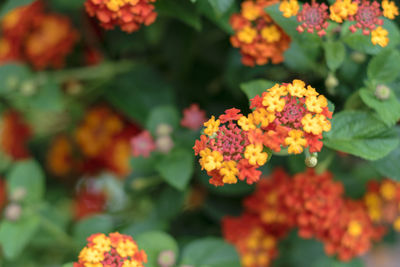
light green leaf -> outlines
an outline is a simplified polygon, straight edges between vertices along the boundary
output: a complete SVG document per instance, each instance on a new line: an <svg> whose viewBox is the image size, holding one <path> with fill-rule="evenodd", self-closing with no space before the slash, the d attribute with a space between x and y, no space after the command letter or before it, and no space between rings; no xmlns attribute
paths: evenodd
<svg viewBox="0 0 400 267"><path fill-rule="evenodd" d="M10 11L21 6L27 5L33 2L35 0L8 0L3 4L1 5L0 18L1 19Z"/></svg>
<svg viewBox="0 0 400 267"><path fill-rule="evenodd" d="M183 190L188 184L193 173L194 163L194 152L179 148L172 151L159 160L156 164L156 168L160 174L164 179L169 184L179 190Z"/></svg>
<svg viewBox="0 0 400 267"><path fill-rule="evenodd" d="M328 42L327 42L323 45L325 53L325 57L327 65L331 71L335 71L340 67L344 60L346 55L346 51L344 46L342 42L338 41L333 42L332 41Z"/></svg>
<svg viewBox="0 0 400 267"><path fill-rule="evenodd" d="M392 151L399 144L399 139L395 130L389 128L382 122L368 112L358 111L342 111L334 116L331 122L332 124L332 129L324 135L324 145L331 148L358 156L368 160L377 160L384 157Z"/></svg>
<svg viewBox="0 0 400 267"><path fill-rule="evenodd" d="M179 114L177 110L174 106L161 106L153 109L152 110L150 114L146 124L146 128L154 135L156 134L157 127L161 124L166 124L170 126L174 129L176 129L179 125Z"/></svg>
<svg viewBox="0 0 400 267"><path fill-rule="evenodd" d="M396 50L384 50L378 54L369 62L367 72L369 79L378 81L379 82L390 82L396 79L400 72L400 53Z"/></svg>
<svg viewBox="0 0 400 267"><path fill-rule="evenodd" d="M15 190L22 188L26 189L26 195L23 200L24 202L29 203L36 202L40 201L43 197L45 184L44 183L44 174L41 168L38 163L32 160L25 160L27 161L22 161L15 164L7 176L7 184L8 194L11 195L13 194Z"/></svg>
<svg viewBox="0 0 400 267"><path fill-rule="evenodd" d="M245 93L249 100L253 98L257 95L260 95L268 89L274 86L276 82L260 79L256 80L254 80L244 83L243 82L240 86L241 90Z"/></svg>
<svg viewBox="0 0 400 267"><path fill-rule="evenodd" d="M157 261L160 253L164 251L172 251L177 259L178 255L178 246L175 240L171 236L166 233L158 231L153 231L149 232L146 232L134 238L136 241L140 249L145 251L148 257L148 261L145 265L145 267L158 267L159 265Z"/></svg>
<svg viewBox="0 0 400 267"><path fill-rule="evenodd" d="M222 239L214 238L209 237L194 241L186 246L183 251L182 256L182 264L192 265L198 267L240 267L240 260L238 255L234 247L229 244L225 243Z"/></svg>
<svg viewBox="0 0 400 267"><path fill-rule="evenodd" d="M39 218L35 216L29 216L31 217L26 217L16 222L12 222L3 220L0 225L0 243L2 247L4 254L5 258L10 259L16 259L20 255L35 233L38 229L40 222Z"/></svg>
<svg viewBox="0 0 400 267"><path fill-rule="evenodd" d="M376 111L380 118L385 124L389 126L393 126L400 118L400 103L396 97L391 91L390 96L387 100L381 100L377 99L373 92L367 89L360 89L360 96L364 103L371 108Z"/></svg>
<svg viewBox="0 0 400 267"><path fill-rule="evenodd" d="M29 102L29 106L35 109L43 111L58 111L62 110L63 106L63 95L61 91L60 85L52 82L49 82L40 87L37 93L30 97Z"/></svg>

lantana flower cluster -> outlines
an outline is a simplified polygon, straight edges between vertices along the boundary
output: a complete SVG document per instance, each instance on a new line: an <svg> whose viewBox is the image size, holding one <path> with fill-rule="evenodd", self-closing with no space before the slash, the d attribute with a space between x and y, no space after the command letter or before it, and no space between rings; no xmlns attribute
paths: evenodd
<svg viewBox="0 0 400 267"><path fill-rule="evenodd" d="M332 114L329 110L327 99L310 86L306 86L302 80L294 80L291 84L276 84L260 95L255 96L251 101L250 107L254 110L247 116L240 114L238 109L231 109L217 119L213 116L204 124L205 128L204 133L196 142L194 148L196 155L200 155L200 164L211 177L210 182L217 186L227 183L236 183L237 179L244 180L249 184L258 181L261 173L257 168L264 165L268 158L268 150L279 152L286 147L289 154L300 154L306 147L311 152L319 152L322 148L322 133L330 130Z"/></svg>
<svg viewBox="0 0 400 267"><path fill-rule="evenodd" d="M395 230L400 232L400 183L393 181L389 179L384 179L381 181L370 181L368 184L368 189L364 197L364 202L367 207L370 218L372 219L374 223L384 225L392 225Z"/></svg>
<svg viewBox="0 0 400 267"><path fill-rule="evenodd" d="M5 15L0 24L1 37L0 40L0 63L12 61L21 61L28 62L33 65L36 69L43 69L48 67L61 68L64 64L65 58L72 50L78 39L78 33L73 27L70 21L67 17L54 13L48 13L44 11L44 4L39 0L31 4L14 9Z"/></svg>
<svg viewBox="0 0 400 267"><path fill-rule="evenodd" d="M130 139L135 136L140 132L140 126L128 121L107 106L99 106L95 106L88 111L80 125L75 130L73 136L62 135L55 137L50 146L47 155L47 165L50 172L57 177L65 178L74 175L73 171L78 172L74 174L93 174L105 169L110 171L122 178L129 174L131 170L129 159L131 154Z"/></svg>
<svg viewBox="0 0 400 267"><path fill-rule="evenodd" d="M318 3L314 0L310 3L305 3L300 10L297 0L284 0L280 5L280 9L285 17L289 17L296 16L299 23L297 30L301 33L306 31L310 33L316 32L320 37L326 35L326 29L329 24L329 20L340 24L348 21L353 22L348 29L353 33L361 29L362 34L371 36L371 42L375 45L379 45L383 47L387 46L389 40L388 35L388 31L382 27L384 23L383 17L393 20L399 13L398 9L394 1L384 0L380 3L376 1L364 0L336 0L333 4L328 7L325 3Z"/></svg>
<svg viewBox="0 0 400 267"><path fill-rule="evenodd" d="M230 19L230 23L235 33L231 38L231 42L233 46L239 48L242 55L242 61L244 65L250 66L267 64L270 60L273 64L281 63L284 59L283 54L289 47L291 41L289 37L272 19L264 10L268 6L278 3L280 1L274 0L247 0L242 3L240 13L235 14L234 13Z"/></svg>
<svg viewBox="0 0 400 267"><path fill-rule="evenodd" d="M105 234L99 233L91 235L88 239L88 244L81 251L79 255L79 261L73 264L74 267L84 267L91 266L96 267L109 266L132 267L143 267L147 260L147 256L145 252L139 249L137 244L131 236L125 235L116 232L114 233L110 233L107 237Z"/></svg>
<svg viewBox="0 0 400 267"><path fill-rule="evenodd" d="M118 26L124 31L130 33L139 30L142 24L147 26L151 24L155 21L157 14L154 10L154 2L157 0L86 0L85 4L86 10L89 15L98 19L102 27L106 29L112 29L116 26Z"/></svg>
<svg viewBox="0 0 400 267"><path fill-rule="evenodd" d="M344 191L341 183L334 181L331 173L327 172L317 175L313 169L309 169L302 173L296 174L292 178L281 169L275 169L271 176L261 180L258 184L255 193L244 200L245 209L241 217L224 217L222 226L225 239L235 245L241 255L242 265L247 267L264 266L269 266L269 264L259 265L257 259L258 255L248 251L264 251L263 242L253 243L253 250L242 249L250 244L246 240L250 239L253 231L259 231L275 242L273 246L266 246L270 249L264 253L271 261L277 254L276 243L292 229L297 227L299 236L303 238L315 238L324 243L326 254L335 255L342 261L348 261L367 252L374 241L380 240L386 229L380 225L374 224L363 201L347 199L343 195Z"/></svg>

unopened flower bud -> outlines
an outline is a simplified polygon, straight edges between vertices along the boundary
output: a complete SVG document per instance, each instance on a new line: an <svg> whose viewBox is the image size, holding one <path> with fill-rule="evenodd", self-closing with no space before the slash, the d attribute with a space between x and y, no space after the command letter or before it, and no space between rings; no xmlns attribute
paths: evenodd
<svg viewBox="0 0 400 267"><path fill-rule="evenodd" d="M161 251L158 257L158 262L159 266L164 267L170 267L174 265L176 261L176 257L174 252L171 250Z"/></svg>
<svg viewBox="0 0 400 267"><path fill-rule="evenodd" d="M360 64L364 62L365 62L366 58L366 55L363 53L355 51L356 52L351 53L351 56L350 56L352 60L356 63Z"/></svg>
<svg viewBox="0 0 400 267"><path fill-rule="evenodd" d="M156 131L156 135L161 137L170 135L172 133L173 129L169 124L161 123L163 124L158 125Z"/></svg>
<svg viewBox="0 0 400 267"><path fill-rule="evenodd" d="M22 94L26 96L30 96L36 93L37 89L36 84L33 82L28 80L28 81L23 82L20 89Z"/></svg>
<svg viewBox="0 0 400 267"><path fill-rule="evenodd" d="M318 161L317 157L313 156L308 156L310 157L306 157L305 161L305 165L308 167L312 168L316 166L318 162Z"/></svg>
<svg viewBox="0 0 400 267"><path fill-rule="evenodd" d="M27 192L25 188L23 187L19 187L15 189L12 193L10 197L10 200L13 201L18 202L22 200L23 200L26 195Z"/></svg>
<svg viewBox="0 0 400 267"><path fill-rule="evenodd" d="M333 89L338 86L339 83L338 80L333 73L329 73L328 76L325 81L325 86L326 86L328 91L332 94Z"/></svg>
<svg viewBox="0 0 400 267"><path fill-rule="evenodd" d="M376 87L375 94L376 98L380 100L387 100L390 96L391 91L390 88L384 85L379 85Z"/></svg>
<svg viewBox="0 0 400 267"><path fill-rule="evenodd" d="M156 142L156 146L159 151L163 153L167 153L174 147L174 143L170 136L162 136L158 138L157 138Z"/></svg>
<svg viewBox="0 0 400 267"><path fill-rule="evenodd" d="M16 221L20 218L22 211L21 207L20 205L15 203L10 203L5 209L5 214L4 214L6 219L12 221Z"/></svg>

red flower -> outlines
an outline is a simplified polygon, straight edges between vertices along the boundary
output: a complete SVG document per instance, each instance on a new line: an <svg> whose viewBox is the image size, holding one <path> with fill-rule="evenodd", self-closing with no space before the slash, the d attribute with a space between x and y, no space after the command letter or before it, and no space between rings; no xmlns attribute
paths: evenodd
<svg viewBox="0 0 400 267"><path fill-rule="evenodd" d="M184 115L183 119L181 120L181 124L182 126L192 130L196 130L200 129L203 125L206 120L207 122L206 114L204 110L201 110L197 104L193 104L188 108L184 109L183 113Z"/></svg>
<svg viewBox="0 0 400 267"><path fill-rule="evenodd" d="M2 210L6 203L7 198L6 193L6 183L4 179L0 179L0 211Z"/></svg>
<svg viewBox="0 0 400 267"><path fill-rule="evenodd" d="M240 114L240 110L235 108L232 108L225 111L225 114L220 115L219 120L222 122L220 123L225 123L229 121L235 121L239 119L239 118L243 116L244 115Z"/></svg>
<svg viewBox="0 0 400 267"><path fill-rule="evenodd" d="M152 137L149 131L143 131L142 133L136 136L131 139L131 144L132 152L133 156L138 157L138 156L149 157L151 152L155 150L156 146Z"/></svg>
<svg viewBox="0 0 400 267"><path fill-rule="evenodd" d="M75 218L79 220L85 217L104 211L107 198L103 191L97 191L97 190L89 186L79 191L75 198L73 206L74 208Z"/></svg>
<svg viewBox="0 0 400 267"><path fill-rule="evenodd" d="M313 33L315 30L320 37L326 34L325 29L329 26L327 20L329 17L328 11L328 6L323 3L321 4L317 3L313 0L311 4L307 3L304 4L302 10L297 14L297 19L301 24L296 28L300 32L304 32L306 29L308 33Z"/></svg>

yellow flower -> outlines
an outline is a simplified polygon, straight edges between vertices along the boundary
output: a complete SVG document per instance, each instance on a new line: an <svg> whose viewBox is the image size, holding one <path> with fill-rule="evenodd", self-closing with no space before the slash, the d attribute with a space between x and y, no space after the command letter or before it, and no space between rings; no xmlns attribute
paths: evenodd
<svg viewBox="0 0 400 267"><path fill-rule="evenodd" d="M286 101L278 95L271 95L270 93L266 93L263 97L262 104L267 107L267 111L270 112L281 112L283 109L285 105Z"/></svg>
<svg viewBox="0 0 400 267"><path fill-rule="evenodd" d="M228 161L224 161L222 164L220 171L220 173L223 177L223 182L228 184L232 184L237 182L237 180L236 175L238 174L238 170L236 166L236 162L232 160Z"/></svg>
<svg viewBox="0 0 400 267"><path fill-rule="evenodd" d="M369 207L379 207L381 203L381 201L377 194L369 192L370 193L367 193L364 199L365 199L365 204Z"/></svg>
<svg viewBox="0 0 400 267"><path fill-rule="evenodd" d="M305 102L307 109L311 112L317 113L321 113L323 110L323 108L327 107L328 103L327 99L322 95L317 96L313 96L307 97Z"/></svg>
<svg viewBox="0 0 400 267"><path fill-rule="evenodd" d="M307 97L313 96L317 96L319 95L315 88L314 88L309 85L308 84L307 89L305 95Z"/></svg>
<svg viewBox="0 0 400 267"><path fill-rule="evenodd" d="M242 16L248 20L252 21L258 18L262 13L263 12L259 5L252 1L246 1L242 3L242 8L241 12Z"/></svg>
<svg viewBox="0 0 400 267"><path fill-rule="evenodd" d="M395 221L393 225L395 230L399 232L400 232L400 217L398 217Z"/></svg>
<svg viewBox="0 0 400 267"><path fill-rule="evenodd" d="M288 147L288 152L291 154L300 154L302 151L303 153L303 147L306 146L307 142L303 137L303 131L299 130L291 130L288 135L290 135L289 136L285 138L285 143Z"/></svg>
<svg viewBox="0 0 400 267"><path fill-rule="evenodd" d="M237 38L242 42L248 44L252 43L255 38L257 35L257 31L253 28L251 26L247 26L245 27L237 33Z"/></svg>
<svg viewBox="0 0 400 267"><path fill-rule="evenodd" d="M375 45L379 45L382 47L388 46L387 45L389 41L388 35L388 31L379 26L374 30L371 33L371 42Z"/></svg>
<svg viewBox="0 0 400 267"><path fill-rule="evenodd" d="M201 166L202 166L202 169L206 169L207 171L211 171L217 169L219 169L223 160L223 158L222 154L218 151L212 151L208 148L204 149L205 150L200 151L200 157L201 157L199 161Z"/></svg>
<svg viewBox="0 0 400 267"><path fill-rule="evenodd" d="M243 254L241 258L241 260L242 266L246 267L248 266L252 266L256 263L255 256L253 253L249 252L248 252L244 254Z"/></svg>
<svg viewBox="0 0 400 267"><path fill-rule="evenodd" d="M303 126L304 131L308 133L313 133L311 134L317 135L321 134L323 130L317 117L313 117L312 114L308 113L302 118L301 122Z"/></svg>
<svg viewBox="0 0 400 267"><path fill-rule="evenodd" d="M275 85L268 89L268 93L271 95L276 96L274 95L284 96L288 94L288 92L287 87L282 85L281 87L279 84L275 84Z"/></svg>
<svg viewBox="0 0 400 267"><path fill-rule="evenodd" d="M269 112L264 108L259 108L252 113L254 122L256 125L261 124L261 127L266 127L272 122L275 120L275 116L274 114Z"/></svg>
<svg viewBox="0 0 400 267"><path fill-rule="evenodd" d="M263 148L264 147L260 144L254 145L256 144L251 144L247 146L246 147L244 155L251 165L257 165L261 166L265 164L268 158L268 154L264 152L262 152Z"/></svg>
<svg viewBox="0 0 400 267"><path fill-rule="evenodd" d="M282 13L283 11L283 16L287 18L294 16L296 16L299 10L299 5L297 0L285 0L283 1L282 1L279 7L279 9Z"/></svg>
<svg viewBox="0 0 400 267"><path fill-rule="evenodd" d="M323 131L327 132L331 130L331 122L328 120L327 120L325 116L321 114L318 114L315 116L318 121L319 125L322 127Z"/></svg>
<svg viewBox="0 0 400 267"><path fill-rule="evenodd" d="M292 84L289 84L288 87L289 94L296 97L301 98L305 95L307 91L305 88L305 84L303 81L299 80L293 80Z"/></svg>
<svg viewBox="0 0 400 267"><path fill-rule="evenodd" d="M393 183L389 181L385 181L380 187L380 193L383 197L384 199L388 200L392 200L395 198L396 194L396 187Z"/></svg>
<svg viewBox="0 0 400 267"><path fill-rule="evenodd" d="M256 125L254 123L254 119L253 114L249 114L248 117L244 116L240 117L240 119L238 121L238 125L245 131L249 131L251 129L256 129Z"/></svg>
<svg viewBox="0 0 400 267"><path fill-rule="evenodd" d="M357 13L358 7L357 3L356 3L351 0L337 0L334 4L330 6L330 17L332 20L336 22L341 23L350 16L354 15Z"/></svg>
<svg viewBox="0 0 400 267"><path fill-rule="evenodd" d="M276 25L265 26L261 31L261 35L266 41L270 43L279 41L281 38L281 33Z"/></svg>
<svg viewBox="0 0 400 267"><path fill-rule="evenodd" d="M350 235L355 237L359 236L362 232L362 225L358 222L354 220L350 222L347 230Z"/></svg>
<svg viewBox="0 0 400 267"><path fill-rule="evenodd" d="M92 241L94 244L94 248L102 252L105 252L110 250L111 248L111 242L109 238L104 234L99 234L95 236Z"/></svg>
<svg viewBox="0 0 400 267"><path fill-rule="evenodd" d="M381 211L379 208L377 208L373 207L375 208L370 208L368 211L369 217L370 217L372 221L377 222L381 219L382 216Z"/></svg>
<svg viewBox="0 0 400 267"><path fill-rule="evenodd" d="M104 260L104 253L92 247L86 247L82 249L79 255L79 259L84 262L93 263L98 263L103 260Z"/></svg>
<svg viewBox="0 0 400 267"><path fill-rule="evenodd" d="M136 253L138 252L138 248L136 244L133 242L129 240L124 240L119 242L116 248L117 253L122 257L131 257Z"/></svg>
<svg viewBox="0 0 400 267"><path fill-rule="evenodd" d="M215 120L215 118L213 115L208 121L204 123L204 126L207 127L204 131L204 133L208 135L208 136L212 136L214 133L218 131L220 123L220 120Z"/></svg>
<svg viewBox="0 0 400 267"><path fill-rule="evenodd" d="M385 0L382 1L383 15L386 17L390 19L394 19L395 17L395 16L399 15L399 12L397 7L395 3L396 2Z"/></svg>
<svg viewBox="0 0 400 267"><path fill-rule="evenodd" d="M122 266L123 267L142 267L143 265L135 260L125 260Z"/></svg>

